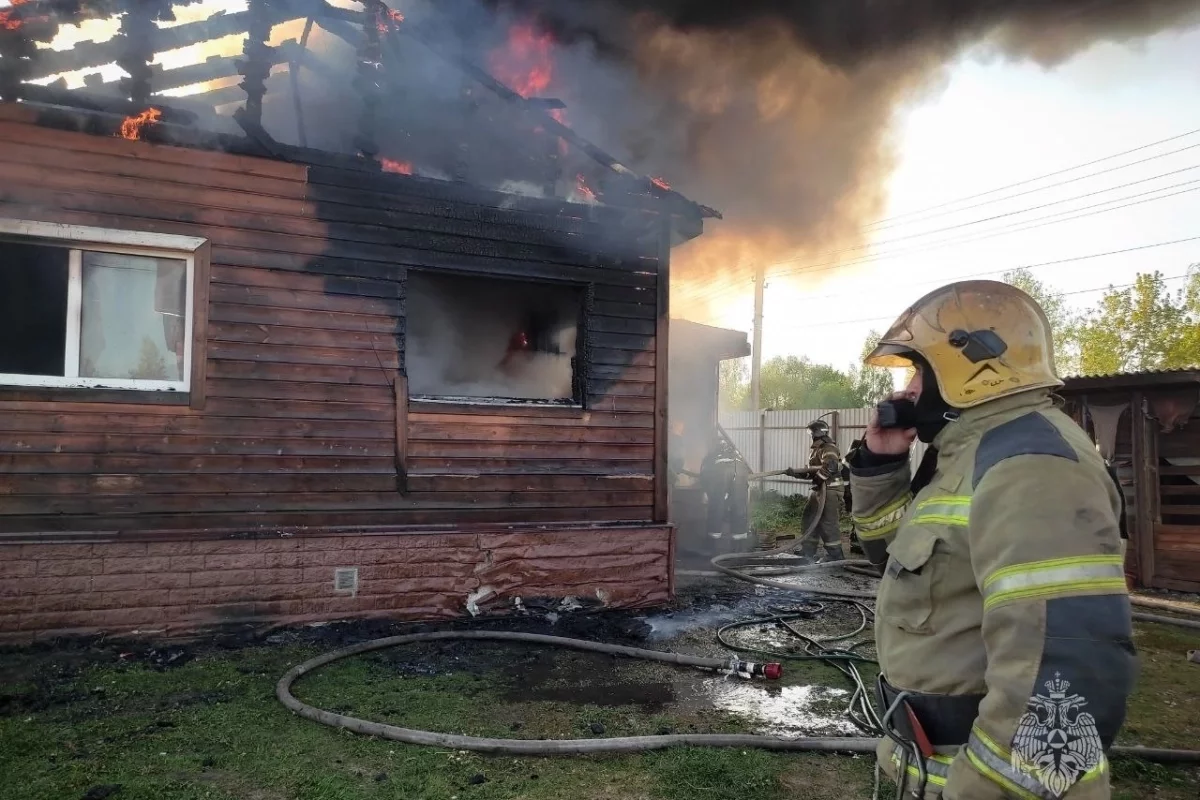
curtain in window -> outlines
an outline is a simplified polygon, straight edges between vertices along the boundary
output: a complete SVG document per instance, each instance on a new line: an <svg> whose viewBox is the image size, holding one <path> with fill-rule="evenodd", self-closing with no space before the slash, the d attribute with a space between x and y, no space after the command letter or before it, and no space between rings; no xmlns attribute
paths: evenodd
<svg viewBox="0 0 1200 800"><path fill-rule="evenodd" d="M174 381L183 380L185 315L186 265L180 260L85 251L83 255L82 290L82 314L80 334L80 375L90 377Z"/></svg>

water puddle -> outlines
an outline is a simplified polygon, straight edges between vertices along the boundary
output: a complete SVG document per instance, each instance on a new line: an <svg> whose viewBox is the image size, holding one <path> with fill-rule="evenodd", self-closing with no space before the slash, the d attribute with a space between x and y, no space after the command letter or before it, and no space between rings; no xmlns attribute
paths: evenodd
<svg viewBox="0 0 1200 800"><path fill-rule="evenodd" d="M695 700L708 703L719 710L736 714L751 722L755 733L766 734L787 738L797 738L803 736L851 736L861 734L845 715L846 706L850 698L850 692L844 689L815 685L804 685L773 687L721 679L709 679L699 685Z"/></svg>

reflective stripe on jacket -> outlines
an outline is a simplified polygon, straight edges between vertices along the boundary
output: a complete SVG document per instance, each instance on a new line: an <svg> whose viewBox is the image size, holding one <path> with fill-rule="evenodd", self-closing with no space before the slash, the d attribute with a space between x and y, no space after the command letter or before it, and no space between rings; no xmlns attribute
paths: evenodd
<svg viewBox="0 0 1200 800"><path fill-rule="evenodd" d="M1122 723L1137 669L1118 522L1120 499L1101 458L1085 433L1040 390L1004 398L967 411L937 435L938 465L932 480L912 497L908 461L852 472L855 527L868 558L886 564L878 595L876 633L880 665L890 684L900 689L927 694L984 694L974 725L949 763L930 770L945 780L927 787L927 797L980 800L996 798L1109 798L1106 753ZM890 748L883 744L879 753L882 767L895 778Z"/></svg>

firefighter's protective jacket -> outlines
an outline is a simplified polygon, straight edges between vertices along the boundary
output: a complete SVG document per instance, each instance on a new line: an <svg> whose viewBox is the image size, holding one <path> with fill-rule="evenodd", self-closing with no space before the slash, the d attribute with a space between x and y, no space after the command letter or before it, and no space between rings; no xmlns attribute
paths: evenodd
<svg viewBox="0 0 1200 800"><path fill-rule="evenodd" d="M935 754L926 760L926 796L962 800L1005 798L1110 798L1107 751L1123 721L1137 670L1117 516L1122 504L1100 456L1083 431L1055 406L1045 389L1006 397L965 411L937 435L938 461L934 478L913 497L907 459L858 468L851 464L856 529L869 559L886 565L878 593L876 633L880 665L890 688L911 692L921 727L936 729ZM902 761L896 745L886 737L878 750L882 768L894 779ZM925 719L951 707L971 709L963 721ZM909 786L919 772L909 762Z"/></svg>
<svg viewBox="0 0 1200 800"><path fill-rule="evenodd" d="M841 472L841 455L837 447L831 440L821 438L813 440L810 451L809 466L818 468L816 477L819 482L824 482L839 476Z"/></svg>

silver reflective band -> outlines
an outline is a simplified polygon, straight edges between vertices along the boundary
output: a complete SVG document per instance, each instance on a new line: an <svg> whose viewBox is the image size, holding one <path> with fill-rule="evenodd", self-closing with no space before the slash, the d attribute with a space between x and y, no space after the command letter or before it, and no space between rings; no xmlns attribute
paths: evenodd
<svg viewBox="0 0 1200 800"><path fill-rule="evenodd" d="M1050 791L1034 778L1024 773L1014 770L1009 763L1001 758L988 747L973 730L969 738L967 746L969 753L976 758L991 771L995 772L1003 779L1038 798L1045 800L1059 800L1059 796Z"/></svg>
<svg viewBox="0 0 1200 800"><path fill-rule="evenodd" d="M1075 589L1106 588L1110 582L1125 584L1124 568L1119 556L1106 557L1085 557L1027 564L1000 570L985 581L984 592L985 601L1004 595L1016 597L1039 595L1048 590L1070 591Z"/></svg>

